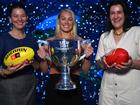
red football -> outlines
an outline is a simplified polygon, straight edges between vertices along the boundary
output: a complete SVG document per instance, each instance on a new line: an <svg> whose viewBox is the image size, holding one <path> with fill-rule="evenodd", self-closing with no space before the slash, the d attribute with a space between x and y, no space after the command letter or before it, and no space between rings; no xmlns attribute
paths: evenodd
<svg viewBox="0 0 140 105"><path fill-rule="evenodd" d="M121 48L118 48L113 50L108 54L106 55L105 60L108 65L112 65L114 63L120 64L124 62L128 62L129 58L129 54L128 53L125 49Z"/></svg>

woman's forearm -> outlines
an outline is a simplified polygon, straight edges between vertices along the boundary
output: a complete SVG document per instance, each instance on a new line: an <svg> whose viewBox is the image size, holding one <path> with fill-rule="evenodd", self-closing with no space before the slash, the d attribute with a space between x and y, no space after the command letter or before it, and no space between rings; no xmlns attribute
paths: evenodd
<svg viewBox="0 0 140 105"><path fill-rule="evenodd" d="M84 59L82 63L82 71L83 69L84 73L88 73L89 69L90 71L91 65L91 61L88 59Z"/></svg>
<svg viewBox="0 0 140 105"><path fill-rule="evenodd" d="M131 67L132 69L136 69L140 70L140 60L132 60L132 64Z"/></svg>

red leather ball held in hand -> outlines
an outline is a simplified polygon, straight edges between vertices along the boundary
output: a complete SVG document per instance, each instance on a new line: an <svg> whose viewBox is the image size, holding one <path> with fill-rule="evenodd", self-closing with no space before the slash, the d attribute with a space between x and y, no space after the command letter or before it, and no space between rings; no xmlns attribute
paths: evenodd
<svg viewBox="0 0 140 105"><path fill-rule="evenodd" d="M126 62L128 62L129 58L129 54L128 53L125 49L121 48L117 48L117 49L112 50L110 53L105 56L105 60L108 65L110 66L114 63L120 64Z"/></svg>

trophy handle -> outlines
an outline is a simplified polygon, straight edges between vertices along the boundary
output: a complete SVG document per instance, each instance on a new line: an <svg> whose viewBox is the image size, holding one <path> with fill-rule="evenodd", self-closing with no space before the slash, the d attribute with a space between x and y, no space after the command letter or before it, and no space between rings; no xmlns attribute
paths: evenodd
<svg viewBox="0 0 140 105"><path fill-rule="evenodd" d="M80 56L79 61L85 58L86 56L86 54L82 54L84 55Z"/></svg>
<svg viewBox="0 0 140 105"><path fill-rule="evenodd" d="M37 42L40 48L42 45L49 45L49 42L44 40L38 40Z"/></svg>

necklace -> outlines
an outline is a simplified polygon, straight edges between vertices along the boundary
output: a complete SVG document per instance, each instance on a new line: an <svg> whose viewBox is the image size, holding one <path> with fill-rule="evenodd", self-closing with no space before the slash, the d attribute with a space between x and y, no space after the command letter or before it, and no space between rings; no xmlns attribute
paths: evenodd
<svg viewBox="0 0 140 105"><path fill-rule="evenodd" d="M117 36L121 36L123 33L123 31L119 33L116 32L118 31L114 31L114 35Z"/></svg>

